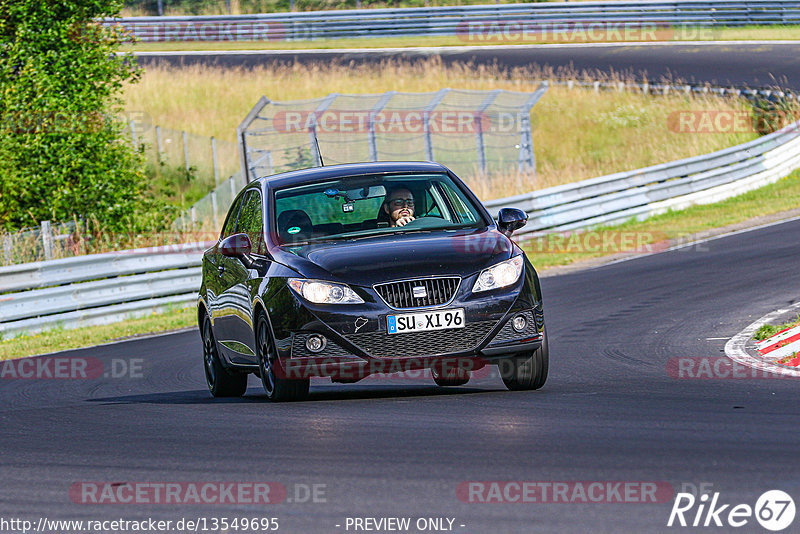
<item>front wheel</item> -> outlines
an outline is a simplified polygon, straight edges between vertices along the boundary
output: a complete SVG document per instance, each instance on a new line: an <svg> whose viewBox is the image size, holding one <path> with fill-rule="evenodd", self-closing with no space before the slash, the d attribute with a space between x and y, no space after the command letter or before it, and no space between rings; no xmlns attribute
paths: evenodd
<svg viewBox="0 0 800 534"><path fill-rule="evenodd" d="M213 397L241 397L247 389L247 374L231 371L223 366L214 337L211 322L207 314L203 321L202 336L205 374L208 387Z"/></svg>
<svg viewBox="0 0 800 534"><path fill-rule="evenodd" d="M269 400L276 402L301 400L308 395L310 379L289 379L281 377L278 366L280 362L277 357L277 353L266 315L264 312L258 314L256 334L258 358L260 374L263 386Z"/></svg>
<svg viewBox="0 0 800 534"><path fill-rule="evenodd" d="M542 345L533 352L513 356L499 363L500 373L504 383L509 390L534 390L539 389L546 383L549 367L549 345L546 330L543 330Z"/></svg>

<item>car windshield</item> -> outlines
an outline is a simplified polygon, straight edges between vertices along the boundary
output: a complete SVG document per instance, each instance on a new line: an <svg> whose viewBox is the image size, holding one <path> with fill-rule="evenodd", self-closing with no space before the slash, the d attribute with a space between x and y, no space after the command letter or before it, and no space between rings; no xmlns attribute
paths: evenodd
<svg viewBox="0 0 800 534"><path fill-rule="evenodd" d="M485 223L477 209L446 173L430 174L382 175L359 175L281 189L275 192L274 228L281 243L296 243L404 232L483 227Z"/></svg>

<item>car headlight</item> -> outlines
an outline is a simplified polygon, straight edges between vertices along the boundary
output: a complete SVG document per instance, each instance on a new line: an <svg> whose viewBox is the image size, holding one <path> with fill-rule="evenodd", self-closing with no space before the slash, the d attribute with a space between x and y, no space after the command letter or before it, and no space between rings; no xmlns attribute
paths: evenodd
<svg viewBox="0 0 800 534"><path fill-rule="evenodd" d="M296 279L291 277L288 281L290 287L299 295L310 302L318 304L359 304L364 303L363 299L356 294L351 288L346 285L316 280Z"/></svg>
<svg viewBox="0 0 800 534"><path fill-rule="evenodd" d="M472 290L474 293L491 290L508 286L514 284L519 278L522 272L523 266L523 256L519 255L483 270L478 277L476 282Z"/></svg>

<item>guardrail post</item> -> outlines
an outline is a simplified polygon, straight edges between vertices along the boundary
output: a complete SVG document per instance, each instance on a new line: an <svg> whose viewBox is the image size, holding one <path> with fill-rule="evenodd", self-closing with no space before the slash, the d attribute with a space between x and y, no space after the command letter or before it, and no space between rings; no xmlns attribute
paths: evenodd
<svg viewBox="0 0 800 534"><path fill-rule="evenodd" d="M375 116L382 111L383 108L387 105L389 101L396 93L396 91L389 91L384 93L380 99L372 109L369 114L368 129L368 137L370 161L378 161L378 155L375 131Z"/></svg>
<svg viewBox="0 0 800 534"><path fill-rule="evenodd" d="M444 98L450 90L448 87L437 92L423 111L423 121L424 139L426 159L428 161L434 161L433 148L430 124L430 115Z"/></svg>
<svg viewBox="0 0 800 534"><path fill-rule="evenodd" d="M216 190L212 190L211 194L212 214L213 222L215 229L219 229L218 214L218 205L216 193Z"/></svg>
<svg viewBox="0 0 800 534"><path fill-rule="evenodd" d="M319 151L318 138L316 133L317 117L326 111L328 108L339 95L336 93L331 93L324 98L313 114L310 115L309 120L310 124L308 129L309 137L309 145L311 154L316 167L322 166L322 158Z"/></svg>
<svg viewBox="0 0 800 534"><path fill-rule="evenodd" d="M482 122L485 111L497 97L500 94L501 90L493 90L484 100L474 114L474 120L476 136L476 145L479 167L483 175L487 175L487 166L485 146L485 142L483 134L483 126Z"/></svg>
<svg viewBox="0 0 800 534"><path fill-rule="evenodd" d="M549 88L549 82L542 82L530 97L523 107L519 114L520 130L520 140L519 149L518 170L520 174L524 172L532 172L535 177L536 171L536 166L532 135L532 127L530 119L530 115L532 108L547 91Z"/></svg>
<svg viewBox="0 0 800 534"><path fill-rule="evenodd" d="M5 264L12 264L12 245L11 238L8 234L4 235L3 244Z"/></svg>
<svg viewBox="0 0 800 534"><path fill-rule="evenodd" d="M163 148L161 130L160 126L156 126L155 129L156 133L157 155L157 163L161 163L162 160Z"/></svg>
<svg viewBox="0 0 800 534"><path fill-rule="evenodd" d="M258 114L271 102L263 95L237 128L236 132L237 142L239 149L241 178L245 187L249 182L249 166L248 161L247 130L253 121L260 116Z"/></svg>
<svg viewBox="0 0 800 534"><path fill-rule="evenodd" d="M132 144L135 150L137 147L137 138L135 128L135 123L132 119L129 123L131 134Z"/></svg>
<svg viewBox="0 0 800 534"><path fill-rule="evenodd" d="M217 155L216 144L216 140L212 135L211 139L212 161L215 188L218 185L219 175Z"/></svg>
<svg viewBox="0 0 800 534"><path fill-rule="evenodd" d="M50 221L42 221L41 226L41 236L43 247L44 252L45 260L49 260L53 259L52 240L52 231Z"/></svg>
<svg viewBox="0 0 800 534"><path fill-rule="evenodd" d="M182 138L184 154L185 162L185 168L188 173L190 168L188 148L187 135L186 131L182 131Z"/></svg>

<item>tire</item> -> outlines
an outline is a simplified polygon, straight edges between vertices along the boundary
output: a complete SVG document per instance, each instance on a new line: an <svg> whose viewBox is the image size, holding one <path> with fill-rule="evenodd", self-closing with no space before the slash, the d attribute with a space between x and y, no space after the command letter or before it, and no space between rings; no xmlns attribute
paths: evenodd
<svg viewBox="0 0 800 534"><path fill-rule="evenodd" d="M274 402L295 401L305 399L308 395L310 383L310 379L290 379L279 377L275 372L278 362L274 341L265 312L260 312L257 317L256 324L256 345L261 381L268 399Z"/></svg>
<svg viewBox="0 0 800 534"><path fill-rule="evenodd" d="M225 397L241 397L247 389L248 374L232 371L223 366L214 336L210 319L206 314L203 320L203 326L201 334L203 344L204 366L207 385L212 396L216 398Z"/></svg>
<svg viewBox="0 0 800 534"><path fill-rule="evenodd" d="M500 363L501 376L506 387L511 391L530 390L537 390L544 386L547 379L549 368L549 344L545 328L541 347L533 352L511 357Z"/></svg>
<svg viewBox="0 0 800 534"><path fill-rule="evenodd" d="M434 381L438 386L445 387L452 387L465 385L469 382L471 375L470 371L459 367L448 364L447 369L443 368L442 362L436 362L431 367L431 373Z"/></svg>

